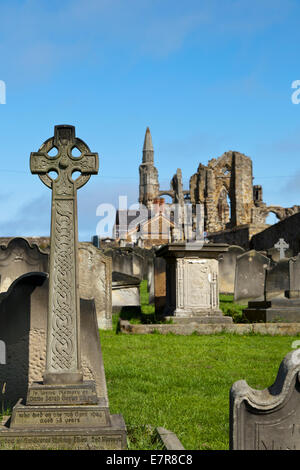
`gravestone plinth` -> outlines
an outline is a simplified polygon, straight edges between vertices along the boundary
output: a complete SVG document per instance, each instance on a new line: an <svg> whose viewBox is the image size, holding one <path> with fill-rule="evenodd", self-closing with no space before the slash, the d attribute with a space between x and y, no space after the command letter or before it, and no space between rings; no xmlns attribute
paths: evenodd
<svg viewBox="0 0 300 470"><path fill-rule="evenodd" d="M299 349L288 354L281 363L276 380L272 386L263 390L254 390L243 380L234 383L230 391L230 450L300 450L300 385L299 381L300 365Z"/></svg>
<svg viewBox="0 0 300 470"><path fill-rule="evenodd" d="M98 154L92 153L87 145L75 136L74 126L61 125L55 127L54 137L47 140L40 148L38 152L31 153L30 164L31 172L38 175L45 185L52 189L51 232L46 351L46 365L42 381L29 385L26 404L20 399L13 408L10 420L0 427L0 448L11 449L122 449L126 448L126 428L122 415L110 415L106 390L105 378L100 350L96 359L101 365L102 382L98 391L95 381L84 380L84 372L81 351L83 345L80 325L81 307L79 292L77 216L77 190L87 182L92 174L98 174ZM83 338L87 343L90 356L95 334L99 340L97 325L90 333L90 337ZM58 154L53 158L50 153L54 148ZM79 150L80 156L73 156L74 149ZM57 172L56 180L51 177L51 172ZM73 178L74 172L80 172L80 177ZM84 300L85 305L90 305L90 300ZM90 309L89 316L96 312Z"/></svg>
<svg viewBox="0 0 300 470"><path fill-rule="evenodd" d="M227 323L232 322L232 318L224 316L219 307L218 266L218 258L220 254L227 251L229 245L208 243L203 245L193 244L187 244L178 242L164 246L156 252L156 256L163 257L166 261L166 306L163 314L168 318L172 318L173 322L180 323L185 323L191 319L196 322L205 323Z"/></svg>

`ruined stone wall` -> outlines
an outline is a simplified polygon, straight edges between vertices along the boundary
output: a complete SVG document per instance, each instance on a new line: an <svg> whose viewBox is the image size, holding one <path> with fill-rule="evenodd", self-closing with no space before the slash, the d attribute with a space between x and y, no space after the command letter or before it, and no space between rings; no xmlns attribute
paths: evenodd
<svg viewBox="0 0 300 470"><path fill-rule="evenodd" d="M192 204L203 204L205 216L205 229L209 232L216 232L224 230L228 228L247 224L251 223L252 210L254 207L252 177L252 162L250 158L238 152L229 151L223 154L220 158L210 160L207 166L200 164L196 173L190 178L190 195Z"/></svg>

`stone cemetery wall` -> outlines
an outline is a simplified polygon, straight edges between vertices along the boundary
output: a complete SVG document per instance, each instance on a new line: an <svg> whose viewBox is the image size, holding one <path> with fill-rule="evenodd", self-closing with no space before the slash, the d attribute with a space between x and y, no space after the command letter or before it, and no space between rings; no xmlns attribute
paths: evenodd
<svg viewBox="0 0 300 470"><path fill-rule="evenodd" d="M236 269L236 261L237 257L245 252L245 250L238 246L230 246L227 252L223 253L219 258L219 290L220 294L234 294L235 273Z"/></svg>
<svg viewBox="0 0 300 470"><path fill-rule="evenodd" d="M235 278L234 301L238 303L245 304L250 300L264 300L265 276L265 272L270 264L270 259L254 250L252 250L237 257L236 266Z"/></svg>
<svg viewBox="0 0 300 470"><path fill-rule="evenodd" d="M28 386L34 382L42 381L42 377L45 370L47 313L48 305L48 281L45 274L39 273L35 274L31 273L18 278L12 285L7 293L0 294L0 340L6 344L6 359L5 364L0 364L0 395L4 405L10 403L15 404L18 399L26 396ZM97 388L98 396L107 399L107 392L104 377L103 363L99 359L101 355L101 349L98 334L97 321L94 301L88 300L80 300L80 307L82 364L84 380L95 380Z"/></svg>
<svg viewBox="0 0 300 470"><path fill-rule="evenodd" d="M293 256L297 255L300 250L300 213L297 213L277 223L257 234L253 236L250 242L250 247L258 251L263 250L269 249L273 248L280 238L282 238L288 243Z"/></svg>

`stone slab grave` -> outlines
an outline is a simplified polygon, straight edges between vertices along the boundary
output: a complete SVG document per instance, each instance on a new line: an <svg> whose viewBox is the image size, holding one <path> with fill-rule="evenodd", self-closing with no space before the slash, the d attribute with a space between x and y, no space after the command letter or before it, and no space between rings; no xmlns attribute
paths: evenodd
<svg viewBox="0 0 300 470"><path fill-rule="evenodd" d="M242 254L237 257L235 276L234 299L235 303L245 304L249 301L254 300L264 300L265 284L265 273L270 264L270 259L255 250L251 250Z"/></svg>
<svg viewBox="0 0 300 470"><path fill-rule="evenodd" d="M228 251L220 255L218 260L219 262L219 290L221 294L234 294L235 273L236 269L236 261L237 257L245 252L244 248L237 246L233 245L228 247Z"/></svg>
<svg viewBox="0 0 300 470"><path fill-rule="evenodd" d="M281 364L275 381L273 385L263 390L256 390L250 387L243 379L234 383L230 391L230 450L300 450L300 384L299 379L300 375L300 354L298 349L287 354Z"/></svg>
<svg viewBox="0 0 300 470"><path fill-rule="evenodd" d="M112 329L112 265L111 258L106 256L98 249L90 243L80 242L78 251L79 263L79 288L80 298L89 300L94 298L97 315L98 327L105 330Z"/></svg>
<svg viewBox="0 0 300 470"><path fill-rule="evenodd" d="M208 243L204 245L195 243L191 244L186 244L182 242L177 242L162 247L156 253L158 257L163 257L166 261L166 306L164 312L166 319L171 319L177 323L197 322L202 323L232 323L232 318L224 315L219 308L218 267L218 256L223 252L227 251L229 245Z"/></svg>
<svg viewBox="0 0 300 470"><path fill-rule="evenodd" d="M75 127L66 125L55 126L54 136L43 143L38 152L30 153L30 168L32 173L37 174L43 183L52 190L51 231L51 241L45 367L42 382L35 382L28 387L26 402L21 398L13 408L11 417L0 429L0 448L11 449L126 449L126 428L122 415L110 415L108 403L102 393L98 395L95 380L85 380L82 365L82 337L80 331L80 304L78 284L77 233L77 190L87 183L92 174L98 174L98 153L91 153L89 148L82 140L75 137ZM58 153L53 157L48 154L54 148ZM80 156L74 157L73 149L79 150ZM80 177L72 178L73 172L80 172ZM58 174L55 179L50 176L54 170ZM97 326L93 333L98 337ZM91 338L85 338L86 343Z"/></svg>
<svg viewBox="0 0 300 470"><path fill-rule="evenodd" d="M248 302L248 308L243 310L243 314L246 319L251 322L300 322L300 255L289 259L282 259L272 268L266 271L266 289L263 301L252 301Z"/></svg>
<svg viewBox="0 0 300 470"><path fill-rule="evenodd" d="M112 276L112 307L114 312L120 312L122 308L131 307L140 307L140 279L123 273L113 271Z"/></svg>

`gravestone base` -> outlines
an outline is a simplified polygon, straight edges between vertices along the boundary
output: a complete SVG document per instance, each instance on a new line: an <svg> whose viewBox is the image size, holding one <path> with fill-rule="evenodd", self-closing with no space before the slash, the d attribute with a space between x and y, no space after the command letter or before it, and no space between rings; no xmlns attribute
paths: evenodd
<svg viewBox="0 0 300 470"><path fill-rule="evenodd" d="M45 385L35 382L28 390L26 405L22 404L21 398L14 407L11 416L4 425L0 426L0 449L93 449L97 450L104 449L113 450L126 449L126 428L122 415L110 415L106 398L97 398L96 387L94 381L88 381L78 385Z"/></svg>
<svg viewBox="0 0 300 470"><path fill-rule="evenodd" d="M21 429L12 429L5 426L0 426L0 449L3 450L122 450L126 449L126 427L122 415L110 415L110 426L105 427L101 426L89 427L76 427L52 428L46 427L37 429L33 428Z"/></svg>
<svg viewBox="0 0 300 470"><path fill-rule="evenodd" d="M172 323L177 324L183 324L185 325L189 323L208 324L231 324L233 320L232 321L232 317L226 316L221 312L219 313L221 314L217 314L211 315L210 314L204 315L202 314L200 315L178 316L166 316L165 315L164 320L168 321L172 320Z"/></svg>
<svg viewBox="0 0 300 470"><path fill-rule="evenodd" d="M276 298L268 301L254 302L248 302L248 308L243 310L243 317L250 322L274 322L295 323L300 322L300 299L294 298L295 299L280 298Z"/></svg>

